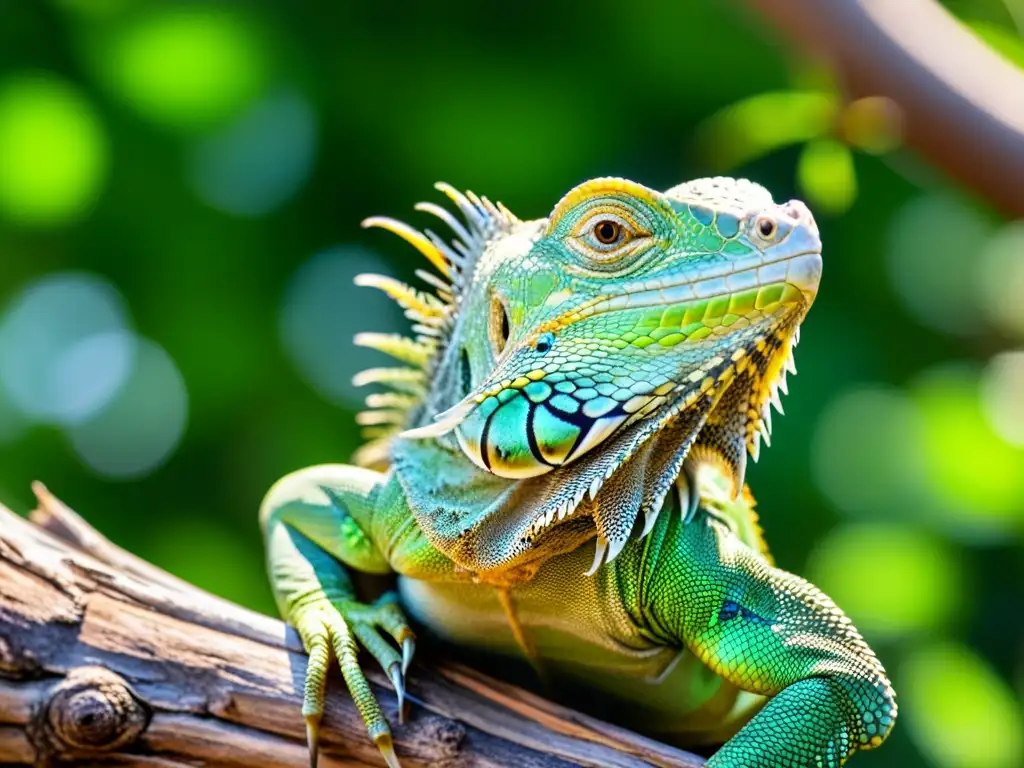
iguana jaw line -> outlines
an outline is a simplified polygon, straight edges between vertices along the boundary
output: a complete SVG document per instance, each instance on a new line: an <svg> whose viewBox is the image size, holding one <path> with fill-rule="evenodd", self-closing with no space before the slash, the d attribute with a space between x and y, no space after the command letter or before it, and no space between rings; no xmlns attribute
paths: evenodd
<svg viewBox="0 0 1024 768"><path fill-rule="evenodd" d="M590 317L618 310L660 306L692 301L699 301L730 297L743 292L776 284L787 284L800 291L809 305L817 294L822 262L820 250L809 250L765 263L730 271L723 271L678 283L662 284L656 279L628 286L620 293L597 297L540 326L531 337L547 332L556 332Z"/></svg>
<svg viewBox="0 0 1024 768"><path fill-rule="evenodd" d="M771 420L768 408L772 405L782 414L782 407L778 395L780 389L786 393L786 373L797 373L793 363L793 350L799 342L800 316L792 324L780 322L754 338L752 347L758 347L773 335L781 341L779 348L770 356L767 374L762 380L770 394L758 419L757 436L751 450L751 457L757 462L760 439L768 443L770 439ZM528 530L529 536L538 537L546 534L556 527L570 520L584 516L593 517L597 508L593 506L607 481L624 465L624 461L610 465L606 473L594 481L587 490L535 519ZM658 409L662 423L666 424L682 416L700 397L702 393L676 391L673 396L664 399ZM598 525L595 559L592 568L583 575L591 576L602 563L613 561L625 544L625 540L611 541L604 538ZM733 383L736 376L736 366L729 366L712 377L714 384L710 393L716 395L714 402ZM645 512L642 533L629 535L631 539L636 534L642 539L651 530L661 510L660 500ZM742 492L744 480L742 475L732 477L735 496ZM698 441L704 426L694 433L694 442ZM644 448L642 443L637 446L627 459ZM734 361L747 357L745 349L743 355L734 357Z"/></svg>

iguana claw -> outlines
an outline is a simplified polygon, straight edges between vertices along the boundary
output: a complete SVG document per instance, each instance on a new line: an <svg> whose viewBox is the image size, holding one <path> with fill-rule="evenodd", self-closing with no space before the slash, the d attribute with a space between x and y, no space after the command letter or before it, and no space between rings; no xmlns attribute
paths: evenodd
<svg viewBox="0 0 1024 768"><path fill-rule="evenodd" d="M320 715L308 715L306 718L306 725L307 741L309 753L310 768L317 768L319 751L319 731Z"/></svg>
<svg viewBox="0 0 1024 768"><path fill-rule="evenodd" d="M415 652L415 639L411 636L407 636L402 641L402 675L406 674L411 663Z"/></svg>
<svg viewBox="0 0 1024 768"><path fill-rule="evenodd" d="M388 674L396 693L399 717L399 722L404 724L405 716L404 706L405 700L405 690L403 674L400 664L396 662L389 666Z"/></svg>
<svg viewBox="0 0 1024 768"><path fill-rule="evenodd" d="M401 764L395 752L392 738L390 734L381 734L374 739L375 744L383 756L388 768L401 768Z"/></svg>

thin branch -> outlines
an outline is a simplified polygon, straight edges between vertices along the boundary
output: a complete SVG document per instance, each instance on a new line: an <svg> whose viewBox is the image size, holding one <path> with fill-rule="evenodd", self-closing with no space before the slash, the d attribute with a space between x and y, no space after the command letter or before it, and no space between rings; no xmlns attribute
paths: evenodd
<svg viewBox="0 0 1024 768"><path fill-rule="evenodd" d="M97 766L157 766L164 768L202 765L286 767L308 765L300 706L306 661L295 634L281 623L208 594L119 549L39 485L40 508L27 521L0 506L0 764L43 765L70 760ZM396 749L406 766L565 768L569 766L679 766L697 768L703 760L565 708L453 663L416 664L408 684L414 703L406 725L398 725L390 683L375 669L367 674L395 729ZM383 764L338 676L329 688L321 766L367 766Z"/></svg>
<svg viewBox="0 0 1024 768"><path fill-rule="evenodd" d="M989 48L933 0L747 0L749 4L774 23L782 34L831 64L851 97L884 96L894 101L903 111L906 144L1009 216L1024 217L1024 73Z"/></svg>

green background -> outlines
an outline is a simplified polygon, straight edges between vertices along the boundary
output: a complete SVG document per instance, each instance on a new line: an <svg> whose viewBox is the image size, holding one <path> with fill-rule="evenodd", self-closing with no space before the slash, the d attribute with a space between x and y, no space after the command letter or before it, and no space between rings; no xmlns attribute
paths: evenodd
<svg viewBox="0 0 1024 768"><path fill-rule="evenodd" d="M5 0L0 6L0 500L23 513L33 505L29 483L38 478L119 544L191 581L261 611L273 612L254 513L273 480L303 465L347 459L358 443L352 373L383 360L348 343L355 331L401 329L401 317L376 294L350 286L355 272L376 271L408 278L423 261L396 238L358 229L365 216L384 213L427 225L410 207L418 200L441 201L430 185L439 179L499 199L523 218L543 216L567 189L588 177L618 174L661 189L710 173L742 174L769 186L777 199L804 197L818 214L826 251L822 290L804 328L784 417L777 417L772 447L748 473L777 562L818 582L853 618L889 668L902 713L889 744L857 765L1010 768L1024 764L1024 617L1024 223L1009 223L900 146L891 107L872 100L844 107L826 73L803 60L763 21L736 3L704 2L449 3L444 9L380 3L150 3L127 0ZM1020 0L962 0L946 4L966 25L1019 66L1024 66Z"/></svg>

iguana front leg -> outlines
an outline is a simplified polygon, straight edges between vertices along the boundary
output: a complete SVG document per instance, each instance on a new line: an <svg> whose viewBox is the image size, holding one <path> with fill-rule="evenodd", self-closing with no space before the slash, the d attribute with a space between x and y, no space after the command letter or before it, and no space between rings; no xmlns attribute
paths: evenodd
<svg viewBox="0 0 1024 768"><path fill-rule="evenodd" d="M718 674L745 690L773 697L758 714L708 761L708 768L773 768L778 765L840 767L855 751L879 746L890 732L897 710L892 689L879 661L841 610L817 588L801 578L775 568L741 542L725 525L703 514L685 526L676 514L668 525L676 531L657 531L666 540L652 574L647 609L654 631L684 644Z"/></svg>
<svg viewBox="0 0 1024 768"><path fill-rule="evenodd" d="M357 661L357 642L371 654L391 678L399 697L400 711L404 688L403 676L413 655L414 637L391 592L371 606L358 602L351 582L342 564L368 573L388 573L392 568L369 534L384 477L378 473L345 465L325 465L302 470L280 480L266 495L260 517L266 543L269 575L281 614L297 629L308 655L303 712L306 719L312 766L316 764L320 720L322 715L325 684L332 652L371 736L391 768L399 766L387 722ZM389 639L401 646L401 655Z"/></svg>

